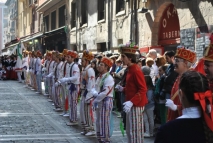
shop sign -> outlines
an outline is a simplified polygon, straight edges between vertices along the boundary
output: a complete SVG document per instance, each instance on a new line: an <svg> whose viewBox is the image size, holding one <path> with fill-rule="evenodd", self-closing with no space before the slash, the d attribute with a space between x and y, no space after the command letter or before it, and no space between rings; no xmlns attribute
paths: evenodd
<svg viewBox="0 0 213 143"><path fill-rule="evenodd" d="M161 18L160 22L159 37L159 45L170 44L178 43L176 42L180 40L176 40L179 38L180 38L180 28L178 14L177 10L174 6L173 4L170 4L164 11Z"/></svg>

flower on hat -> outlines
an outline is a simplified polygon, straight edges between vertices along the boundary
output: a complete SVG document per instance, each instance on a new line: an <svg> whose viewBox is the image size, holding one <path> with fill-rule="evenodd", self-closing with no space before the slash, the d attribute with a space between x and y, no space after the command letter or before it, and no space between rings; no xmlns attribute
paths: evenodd
<svg viewBox="0 0 213 143"><path fill-rule="evenodd" d="M91 61L94 57L94 56L91 51L90 53L88 50L84 50L83 53L83 57L81 58L84 58L88 60L89 61Z"/></svg>
<svg viewBox="0 0 213 143"><path fill-rule="evenodd" d="M49 56L53 56L52 55L51 51L46 50L48 51L46 51L46 56L51 57Z"/></svg>
<svg viewBox="0 0 213 143"><path fill-rule="evenodd" d="M113 64L111 59L106 57L103 57L101 60L101 62L105 64L110 67L112 67Z"/></svg>
<svg viewBox="0 0 213 143"><path fill-rule="evenodd" d="M63 55L67 55L68 50L66 49L64 49L62 53Z"/></svg>
<svg viewBox="0 0 213 143"><path fill-rule="evenodd" d="M77 58L78 56L77 52L70 50L68 50L67 55L72 57L73 58Z"/></svg>
<svg viewBox="0 0 213 143"><path fill-rule="evenodd" d="M124 54L135 54L138 49L138 46L133 42L134 43L129 42L125 44L120 44L119 47L120 50L119 51Z"/></svg>
<svg viewBox="0 0 213 143"><path fill-rule="evenodd" d="M58 51L56 57L60 59L63 57L63 54L59 52Z"/></svg>
<svg viewBox="0 0 213 143"><path fill-rule="evenodd" d="M40 57L41 55L42 57L42 53L38 50L36 53L36 55Z"/></svg>

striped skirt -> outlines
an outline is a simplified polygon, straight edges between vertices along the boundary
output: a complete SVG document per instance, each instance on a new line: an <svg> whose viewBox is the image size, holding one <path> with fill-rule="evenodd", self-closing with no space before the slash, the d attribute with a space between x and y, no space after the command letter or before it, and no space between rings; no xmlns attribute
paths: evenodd
<svg viewBox="0 0 213 143"><path fill-rule="evenodd" d="M132 107L131 111L130 112L126 114L126 134L127 132L128 143L142 143L144 142L144 138L143 136L144 132L143 127L143 115L144 107Z"/></svg>

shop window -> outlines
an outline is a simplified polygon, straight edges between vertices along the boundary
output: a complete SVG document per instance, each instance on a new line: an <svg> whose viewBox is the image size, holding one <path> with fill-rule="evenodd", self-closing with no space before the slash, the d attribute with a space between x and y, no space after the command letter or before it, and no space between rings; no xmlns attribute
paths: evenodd
<svg viewBox="0 0 213 143"><path fill-rule="evenodd" d="M56 29L56 11L55 11L51 13L51 30Z"/></svg>
<svg viewBox="0 0 213 143"><path fill-rule="evenodd" d="M81 3L81 25L88 23L87 22L88 15L87 12L87 0L82 0Z"/></svg>
<svg viewBox="0 0 213 143"><path fill-rule="evenodd" d="M65 13L66 9L65 5L59 8L59 27L65 26L65 15L66 11Z"/></svg>
<svg viewBox="0 0 213 143"><path fill-rule="evenodd" d="M105 0L98 0L98 21L105 19L105 9L106 11L105 6Z"/></svg>
<svg viewBox="0 0 213 143"><path fill-rule="evenodd" d="M97 52L103 52L107 51L106 45L105 41L104 43L97 43Z"/></svg>
<svg viewBox="0 0 213 143"><path fill-rule="evenodd" d="M76 26L76 3L72 2L71 5L71 28L77 27Z"/></svg>
<svg viewBox="0 0 213 143"><path fill-rule="evenodd" d="M117 13L124 10L125 8L125 1L123 0L116 0L116 13Z"/></svg>
<svg viewBox="0 0 213 143"><path fill-rule="evenodd" d="M48 15L44 17L44 26L45 32L48 32L49 30L49 15Z"/></svg>

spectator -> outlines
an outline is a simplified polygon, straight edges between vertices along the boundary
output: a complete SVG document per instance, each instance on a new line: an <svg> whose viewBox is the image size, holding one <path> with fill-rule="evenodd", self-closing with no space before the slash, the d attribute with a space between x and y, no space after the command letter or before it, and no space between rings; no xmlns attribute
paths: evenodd
<svg viewBox="0 0 213 143"><path fill-rule="evenodd" d="M155 84L155 77L158 76L158 68L156 64L157 58L157 51L154 49L149 50L149 53L147 55L147 57L152 58L154 62L154 65L153 63L152 67L154 71L154 76L153 74L154 77L151 76L154 86Z"/></svg>
<svg viewBox="0 0 213 143"><path fill-rule="evenodd" d="M165 97L161 97L160 94L164 84L165 74L165 72L167 68L167 66L160 66L159 69L159 76L160 76L156 82L155 91L154 93L156 101L157 101L158 109L156 110L160 113L156 113L158 114L160 118L161 124L165 124L166 122L167 108L165 106L165 101L166 103Z"/></svg>
<svg viewBox="0 0 213 143"><path fill-rule="evenodd" d="M179 86L179 96L181 103L183 106L182 115L174 120L171 121L160 127L160 128L155 139L155 143L213 143L213 137L212 139L213 133L213 123L211 117L213 111L208 109L209 102L212 103L212 93L209 88L209 84L207 78L203 75L195 71L187 71L181 75ZM202 96L204 98L198 98ZM210 114L206 113L210 111Z"/></svg>
<svg viewBox="0 0 213 143"><path fill-rule="evenodd" d="M146 80L147 90L148 88L146 95L147 95L148 103L149 104L146 104L144 112L144 120L145 130L144 137L151 137L153 136L154 128L154 106L155 108L153 94L154 94L153 89L154 91L154 86L152 82L152 80L150 76L150 68L147 66L143 66L142 69L143 74L144 72L145 82Z"/></svg>
<svg viewBox="0 0 213 143"><path fill-rule="evenodd" d="M165 73L166 77L165 75L164 84L162 85L164 85L160 94L161 94L161 98L162 97L164 96L166 99L170 99L171 95L171 91L174 83L178 75L178 73L174 71L174 65L175 61L174 59L175 53L172 51L167 51L166 53L165 51L165 55L164 53L167 63L170 64L167 69Z"/></svg>
<svg viewBox="0 0 213 143"><path fill-rule="evenodd" d="M155 81L155 78L156 80L155 73L154 69L152 65L154 64L154 62L152 58L147 58L146 61L146 67L147 65L150 69L150 76L154 85Z"/></svg>

